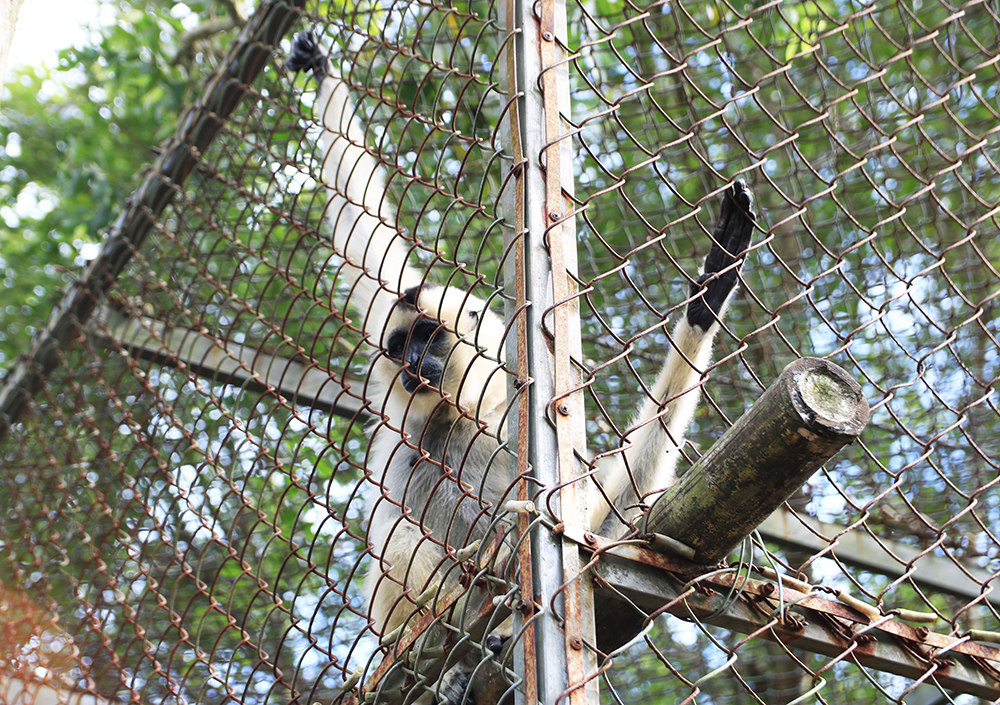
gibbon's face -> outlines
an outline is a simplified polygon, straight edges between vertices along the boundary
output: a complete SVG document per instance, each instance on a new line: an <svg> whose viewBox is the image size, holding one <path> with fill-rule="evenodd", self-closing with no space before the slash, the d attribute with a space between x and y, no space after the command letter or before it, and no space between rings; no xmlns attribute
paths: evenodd
<svg viewBox="0 0 1000 705"><path fill-rule="evenodd" d="M385 347L388 357L402 368L401 383L405 390L411 394L419 390L426 391L428 387L424 383L440 390L448 354L453 344L453 338L441 322L423 314L416 313L407 327L402 320L402 324L394 328L389 335Z"/></svg>
<svg viewBox="0 0 1000 705"><path fill-rule="evenodd" d="M496 315L487 310L483 301L460 289L423 285L407 290L395 304L387 325L383 341L386 358L398 369L398 382L409 395L421 395L432 391L449 395L460 403L480 404L483 400L469 398L472 394L483 395L487 387L495 386L492 377L502 384L502 374L496 374L500 353L496 349L503 334L503 324Z"/></svg>

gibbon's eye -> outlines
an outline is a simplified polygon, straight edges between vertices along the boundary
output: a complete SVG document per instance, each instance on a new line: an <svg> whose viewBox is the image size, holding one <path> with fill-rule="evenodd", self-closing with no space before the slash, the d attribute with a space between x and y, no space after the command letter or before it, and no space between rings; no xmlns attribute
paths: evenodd
<svg viewBox="0 0 1000 705"><path fill-rule="evenodd" d="M478 322L480 318L481 311L473 310L468 310L468 315L474 320L472 321Z"/></svg>
<svg viewBox="0 0 1000 705"><path fill-rule="evenodd" d="M400 362L403 360L404 348L407 337L407 332L402 330L397 329L391 333L386 343L385 350L388 356L392 359Z"/></svg>

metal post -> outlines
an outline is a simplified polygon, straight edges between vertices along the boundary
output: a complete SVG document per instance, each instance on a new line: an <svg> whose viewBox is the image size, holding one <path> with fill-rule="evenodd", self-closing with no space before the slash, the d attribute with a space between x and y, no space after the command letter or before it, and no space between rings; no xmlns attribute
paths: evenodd
<svg viewBox="0 0 1000 705"><path fill-rule="evenodd" d="M512 192L504 200L514 226L505 243L508 254L505 278L510 295L508 313L517 319L508 348L508 362L516 365L517 377L513 392L517 401L510 436L516 438L522 498L533 497L540 511L558 525L565 517L586 517L586 493L573 482L579 471L574 451L585 447L583 397L577 386L571 358L581 356L580 329L575 283L576 257L572 188L571 145L560 113L570 110L566 62L566 15L563 0L504 0L500 6L508 37L502 59L511 98L507 115L513 166ZM540 523L521 518L521 531L531 531L521 555L522 589L519 618L525 626L522 643L525 660L525 703L597 703L596 657L586 644L594 644L593 595L590 579L580 573L584 564L577 545Z"/></svg>

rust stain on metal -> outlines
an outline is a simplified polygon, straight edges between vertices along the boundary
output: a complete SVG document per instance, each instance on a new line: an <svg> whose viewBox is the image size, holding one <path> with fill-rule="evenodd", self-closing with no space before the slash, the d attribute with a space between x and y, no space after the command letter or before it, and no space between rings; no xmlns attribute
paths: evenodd
<svg viewBox="0 0 1000 705"><path fill-rule="evenodd" d="M647 565L678 575L695 575L715 570L718 566L705 566L643 548L634 544L614 541L568 525L564 535L597 554L606 553ZM776 606L780 595L786 604L794 602L798 608L855 624L869 626L869 617L837 601L783 587L779 589L773 582L748 578L739 578L745 592L761 600L767 600ZM913 627L893 619L888 619L873 627L873 631L883 632L916 647L925 646L952 651L976 658L1000 663L1000 649L982 643L961 639L931 631L924 626ZM709 577L702 583L724 589L732 587L738 581L731 573Z"/></svg>
<svg viewBox="0 0 1000 705"><path fill-rule="evenodd" d="M564 217L563 193L573 188L562 183L562 162L563 134L560 100L561 88L558 69L561 63L561 49L554 40L557 30L557 13L564 10L556 0L540 0L541 69L540 82L544 111L545 211L551 224L546 232L552 276L554 380L553 418L557 440L560 508L563 513L586 516L586 492L577 492L578 471L574 452L583 437L583 399L579 389L574 389L572 359L575 350L580 349L578 305L574 284L568 270L575 267L576 259L572 234ZM573 543L563 542L563 601L569 702L574 705L587 703L587 654L582 648L574 648L574 639L581 639L592 623L592 617L584 618L584 594L592 590L591 582L582 580L579 549Z"/></svg>
<svg viewBox="0 0 1000 705"><path fill-rule="evenodd" d="M521 501L533 500L528 482L531 471L528 461L530 441L528 419L530 414L531 372L528 366L528 349L526 311L529 304L527 297L525 238L526 230L525 205L526 170L520 130L520 101L512 98L508 115L514 166L514 186L515 202L513 246L514 250L516 319L515 328L517 356L518 405L517 442L517 498ZM517 606L524 622L521 638L524 672L524 696L526 705L537 705L536 641L533 604L529 601L533 590L533 581L529 540L519 541L517 554L519 585L521 598ZM517 84L517 68L513 48L516 42L505 42L509 96L521 96L521 89ZM531 526L530 516L522 513L517 515L517 529L520 536L526 536ZM516 24L515 3L507 3L506 25L509 31Z"/></svg>

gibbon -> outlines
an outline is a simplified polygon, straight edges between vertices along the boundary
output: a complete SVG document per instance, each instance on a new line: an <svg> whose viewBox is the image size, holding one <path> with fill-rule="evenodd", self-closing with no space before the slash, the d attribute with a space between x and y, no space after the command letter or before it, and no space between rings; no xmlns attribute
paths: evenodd
<svg viewBox="0 0 1000 705"><path fill-rule="evenodd" d="M344 262L335 275L349 288L349 304L363 316L363 333L375 349L365 392L377 419L372 425L367 457L370 564L365 584L372 629L380 636L394 631L418 609L416 598L434 585L454 586L460 575L455 553L488 537L494 512L514 495L513 479L502 444L507 400L503 359L504 321L482 300L461 289L434 285L408 261L415 243L400 236L386 190L382 167L369 149L347 83L331 70L310 32L296 36L287 66L292 70L311 70L319 82L313 110L320 122L317 140L327 198L325 220L332 232L333 247ZM703 272L692 283L686 313L674 328L663 368L623 442L624 450L603 460L590 487L588 529L609 535L622 526L619 513L629 519L677 480L675 469L683 437L699 400L701 376L711 360L712 343L736 284L754 226L750 192L738 181L726 191ZM437 691L440 702L462 704L467 680L453 680Z"/></svg>

